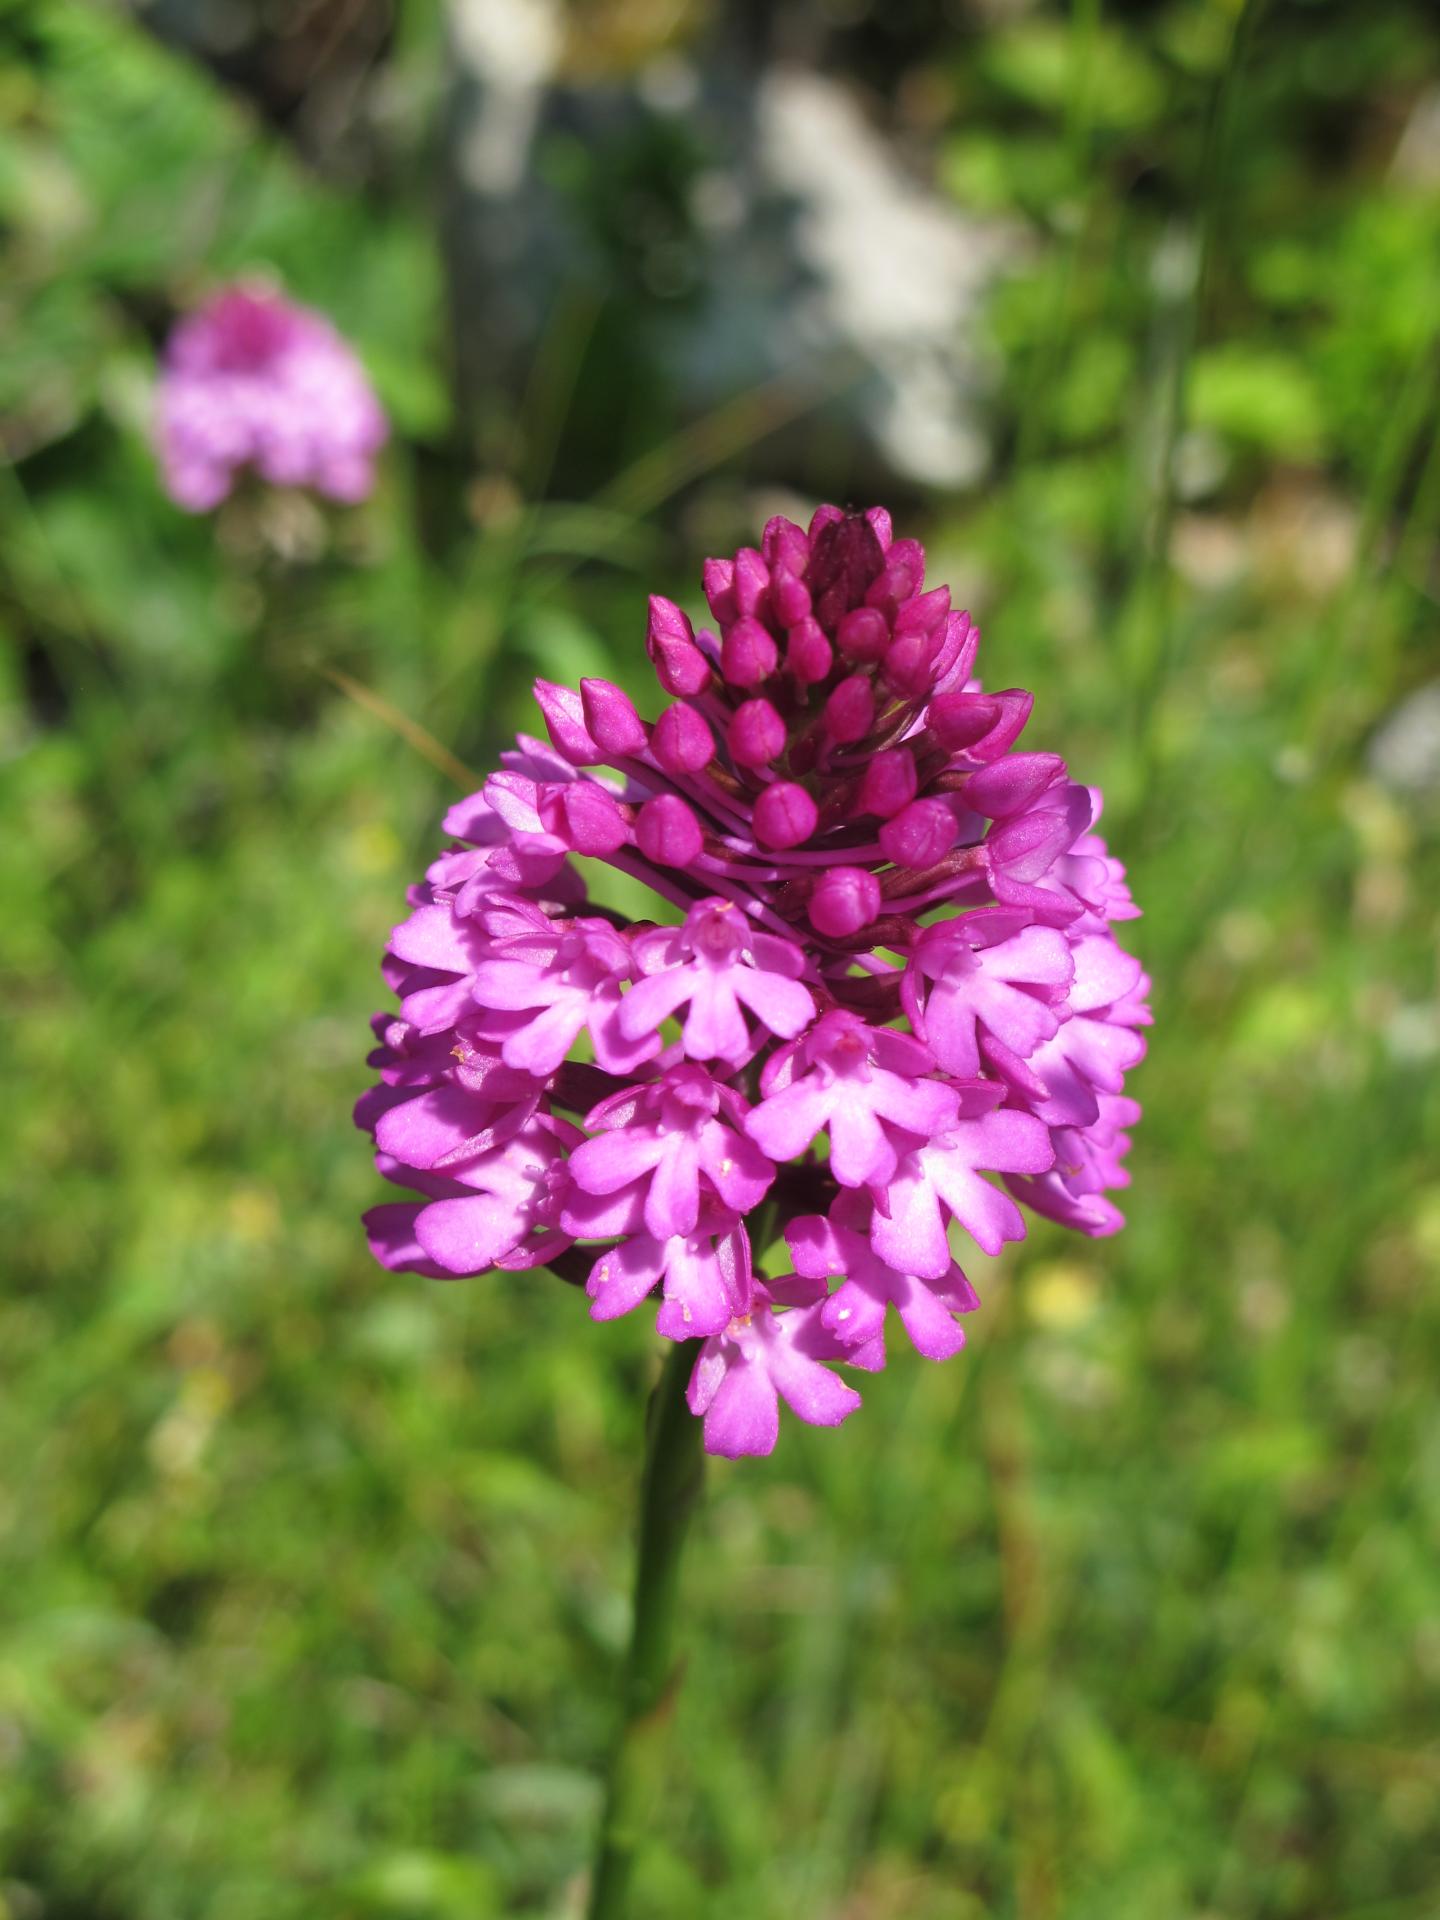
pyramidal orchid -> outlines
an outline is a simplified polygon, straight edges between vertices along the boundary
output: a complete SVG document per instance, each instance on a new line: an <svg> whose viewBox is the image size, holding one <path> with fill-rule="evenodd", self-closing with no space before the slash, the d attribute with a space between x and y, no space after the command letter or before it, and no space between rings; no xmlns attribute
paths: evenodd
<svg viewBox="0 0 1440 1920"><path fill-rule="evenodd" d="M240 471L248 469L275 487L307 487L341 503L362 500L373 490L375 457L388 436L387 420L356 354L323 314L292 301L264 283L230 285L178 323L167 344L158 387L156 429L163 481L172 499L190 513L214 510L230 493Z"/></svg>
<svg viewBox="0 0 1440 1920"><path fill-rule="evenodd" d="M964 1344L958 1317L974 1309L973 1260L1025 1235L1023 1206L1089 1235L1114 1233L1135 1106L1122 1085L1145 1051L1146 979L1112 929L1135 914L1121 868L1095 830L1101 800L1054 753L1021 746L1033 701L1023 690L987 691L976 676L979 632L943 586L926 588L922 546L893 536L888 514L821 507L807 529L776 517L756 547L704 564L707 630L665 598L651 599L645 643L664 700L650 716L607 680L535 687L549 742L523 735L482 788L446 816L450 836L390 939L384 970L399 1009L377 1020L379 1082L358 1108L384 1175L416 1197L378 1207L366 1219L375 1255L391 1268L436 1276L546 1266L584 1287L594 1319L652 1310L661 1336L686 1345L685 1395L711 1452L734 1456L772 1450L782 1404L803 1422L838 1426L862 1404L850 1375L883 1365L890 1309L920 1354L940 1361ZM607 864L649 888L651 917L634 920L590 903L586 877ZM300 324L247 310L241 333Z"/></svg>
<svg viewBox="0 0 1440 1920"><path fill-rule="evenodd" d="M756 547L704 564L711 627L698 631L672 601L652 598L645 642L664 700L648 717L612 682L535 686L549 741L522 735L481 788L446 815L450 836L391 936L381 970L399 1006L375 1019L377 1081L356 1108L383 1175L415 1197L376 1206L365 1218L375 1256L392 1269L439 1277L544 1267L583 1288L594 1321L645 1310L670 1346L647 1420L632 1628L588 1909L590 1920L620 1920L659 1778L661 1739L677 1677L674 1649L680 1551L700 1484L701 1449L731 1458L772 1452L783 1416L834 1428L862 1407L856 1378L885 1366L892 1319L926 1360L953 1358L979 1300L967 1268L1025 1235L1025 1208L1088 1235L1113 1234L1136 1104L1122 1085L1145 1051L1146 979L1111 929L1136 914L1121 866L1095 831L1101 800L1052 753L1019 745L1034 703L1023 690L987 691L976 676L979 633L943 587L926 589L920 544L893 536L888 514L821 507L807 529L777 517ZM590 888L607 864L649 891L643 919L608 910Z"/></svg>

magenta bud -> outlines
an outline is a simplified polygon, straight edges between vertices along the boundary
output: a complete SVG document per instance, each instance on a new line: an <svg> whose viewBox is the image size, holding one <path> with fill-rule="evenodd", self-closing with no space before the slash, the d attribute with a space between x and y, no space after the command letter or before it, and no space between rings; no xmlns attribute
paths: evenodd
<svg viewBox="0 0 1440 1920"><path fill-rule="evenodd" d="M808 899L807 912L811 924L818 932L831 937L841 937L853 934L876 919L881 907L881 890L876 877L864 869L853 867L836 867L824 872Z"/></svg>
<svg viewBox="0 0 1440 1920"><path fill-rule="evenodd" d="M794 576L802 575L808 562L810 549L809 539L803 529L785 517L777 515L768 520L762 536L761 550L772 571L772 582L776 568L783 568Z"/></svg>
<svg viewBox="0 0 1440 1920"><path fill-rule="evenodd" d="M893 614L902 604L918 593L923 582L924 564L924 551L919 542L911 539L894 541L883 556L884 566L869 586L864 596L865 603Z"/></svg>
<svg viewBox="0 0 1440 1920"><path fill-rule="evenodd" d="M917 788L917 774L913 757L907 749L901 748L875 754L868 762L856 802L858 813L875 815L887 820L898 813L914 799Z"/></svg>
<svg viewBox="0 0 1440 1920"><path fill-rule="evenodd" d="M891 636L889 622L877 608L857 607L844 614L836 629L836 640L841 653L848 658L861 663L874 663L882 658L890 644Z"/></svg>
<svg viewBox="0 0 1440 1920"><path fill-rule="evenodd" d="M722 673L727 682L734 686L749 687L758 685L774 671L778 661L778 649L772 636L755 618L746 616L736 620L724 637L721 658Z"/></svg>
<svg viewBox="0 0 1440 1920"><path fill-rule="evenodd" d="M630 839L630 830L618 803L611 795L589 781L578 781L565 787L562 796L562 806L569 838L574 851L582 855L603 856L614 852Z"/></svg>
<svg viewBox="0 0 1440 1920"><path fill-rule="evenodd" d="M915 800L881 828L878 841L885 857L897 866L924 869L938 862L953 846L956 836L956 821L948 806L939 799Z"/></svg>
<svg viewBox="0 0 1440 1920"><path fill-rule="evenodd" d="M669 774L697 773L714 758L715 745L710 726L699 712L685 703L678 703L663 710L654 726L651 738L651 749L657 762Z"/></svg>
<svg viewBox="0 0 1440 1920"><path fill-rule="evenodd" d="M534 684L534 696L541 709L551 739L559 753L573 765L581 766L599 763L605 757L586 727L581 696L575 690L538 678Z"/></svg>
<svg viewBox="0 0 1440 1920"><path fill-rule="evenodd" d="M934 679L933 663L940 644L940 636L911 632L900 636L892 644L886 654L882 671L886 683L899 692L913 696L922 695L931 689Z"/></svg>
<svg viewBox="0 0 1440 1920"><path fill-rule="evenodd" d="M807 618L795 624L788 634L786 653L786 667L793 679L802 686L818 684L828 677L833 663L833 649L816 620Z"/></svg>
<svg viewBox="0 0 1440 1920"><path fill-rule="evenodd" d="M651 595L646 643L647 650L662 688L672 695L685 697L703 691L710 677L709 664L695 642L693 626L682 610L663 596Z"/></svg>
<svg viewBox="0 0 1440 1920"><path fill-rule="evenodd" d="M777 623L789 629L809 615L811 610L811 596L803 581L791 572L777 569L772 575L770 591L770 603Z"/></svg>
<svg viewBox="0 0 1440 1920"><path fill-rule="evenodd" d="M702 569L702 585L705 596L714 617L722 626L728 624L739 614L734 591L734 561L712 558L704 561Z"/></svg>
<svg viewBox="0 0 1440 1920"><path fill-rule="evenodd" d="M587 678L581 680L580 691L585 724L594 741L607 755L624 756L642 752L646 744L646 729L630 699L621 688L603 679Z"/></svg>
<svg viewBox="0 0 1440 1920"><path fill-rule="evenodd" d="M970 759L990 763L1008 750L1023 731L1033 705L1033 695L1020 688L991 693L951 693L935 697L927 711L927 722L938 744L948 753L963 753Z"/></svg>
<svg viewBox="0 0 1440 1920"><path fill-rule="evenodd" d="M944 627L950 612L950 588L942 585L907 601L897 612L894 621L894 630L897 637L903 633L918 632L930 636L938 635Z"/></svg>
<svg viewBox="0 0 1440 1920"><path fill-rule="evenodd" d="M807 580L817 618L826 630L833 630L846 612L864 602L871 583L883 573L887 558L869 521L861 514L847 514L840 520L825 526L813 540Z"/></svg>
<svg viewBox="0 0 1440 1920"><path fill-rule="evenodd" d="M765 787L756 801L753 814L755 837L759 843L772 849L786 849L799 845L811 837L818 823L818 812L815 802L804 788L794 783L779 781Z"/></svg>
<svg viewBox="0 0 1440 1920"><path fill-rule="evenodd" d="M963 689L973 672L981 634L965 610L956 610L947 617L942 647L931 666L936 687L946 691Z"/></svg>
<svg viewBox="0 0 1440 1920"><path fill-rule="evenodd" d="M745 701L736 711L729 724L727 742L732 757L737 764L754 768L766 767L783 752L787 736L785 723L773 705L763 697Z"/></svg>
<svg viewBox="0 0 1440 1920"><path fill-rule="evenodd" d="M1002 819L1024 811L1049 788L1065 777L1066 767L1061 757L1052 753L1038 752L1015 754L997 760L969 778L964 789L965 803L975 811L992 818Z"/></svg>
<svg viewBox="0 0 1440 1920"><path fill-rule="evenodd" d="M825 732L834 743L842 745L858 742L869 732L874 720L874 697L869 681L862 675L854 674L841 681L826 700L824 711Z"/></svg>
<svg viewBox="0 0 1440 1920"><path fill-rule="evenodd" d="M927 711L927 723L937 742L948 753L965 751L987 736L1000 718L999 704L993 696L980 693L949 693L932 698Z"/></svg>
<svg viewBox="0 0 1440 1920"><path fill-rule="evenodd" d="M759 551L753 548L742 548L735 557L733 575L733 592L738 613L742 616L754 616L764 599L770 584L770 571Z"/></svg>
<svg viewBox="0 0 1440 1920"><path fill-rule="evenodd" d="M645 802L637 816L636 839L643 854L656 864L679 868L691 865L700 855L703 845L701 830L692 811L680 797L672 794L661 794Z"/></svg>
<svg viewBox="0 0 1440 1920"><path fill-rule="evenodd" d="M835 505L823 504L816 508L809 524L808 535L809 542L812 549L819 534L826 527L843 521L846 517L844 511Z"/></svg>
<svg viewBox="0 0 1440 1920"><path fill-rule="evenodd" d="M893 541L893 529L891 517L887 509L877 506L867 510L866 515L882 547L888 550Z"/></svg>

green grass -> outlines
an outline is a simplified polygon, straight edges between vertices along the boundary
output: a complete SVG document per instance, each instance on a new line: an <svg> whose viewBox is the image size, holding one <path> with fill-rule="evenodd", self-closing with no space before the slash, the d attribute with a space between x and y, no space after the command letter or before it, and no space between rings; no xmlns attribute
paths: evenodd
<svg viewBox="0 0 1440 1920"><path fill-rule="evenodd" d="M638 687L644 592L695 593L698 525L749 528L757 406L664 438L598 502L565 499L563 365L515 422L517 469L550 495L470 529L441 379L439 274L420 184L364 200L311 179L211 85L105 10L38 6L0 83L0 199L13 330L0 330L0 793L4 1278L0 1306L0 1914L7 1920L472 1920L577 1913L626 1623L631 1502L654 1345L639 1325L592 1326L570 1290L524 1275L439 1287L374 1269L356 1223L377 1185L351 1124L382 941L438 829L445 777L325 673L346 673L478 767L526 715L530 674L607 672ZM1390 795L1365 769L1374 724L1435 666L1437 192L1392 168L1393 129L1440 57L1422 10L1270 4L1206 143L1235 16L1190 0L1138 16L1044 10L921 50L952 106L944 177L1032 225L1032 256L989 316L1003 358L998 475L975 495L913 508L937 570L984 621L986 677L1039 690L1032 734L1110 792L1107 829L1131 868L1157 1007L1124 1236L1093 1244L1044 1228L990 1269L965 1355L938 1369L900 1352L838 1433L787 1425L771 1461L713 1468L686 1569L689 1656L666 1809L638 1887L637 1920L1426 1920L1440 1908L1440 1108L1436 962L1440 808ZM153 320L205 276L265 256L358 337L399 427L379 497L353 516L185 521L160 498L142 432ZM1220 471L1204 492L1156 490L1168 444ZM1156 253L1210 235L1202 274L1175 289ZM417 30L401 51L418 72L439 50Z"/></svg>

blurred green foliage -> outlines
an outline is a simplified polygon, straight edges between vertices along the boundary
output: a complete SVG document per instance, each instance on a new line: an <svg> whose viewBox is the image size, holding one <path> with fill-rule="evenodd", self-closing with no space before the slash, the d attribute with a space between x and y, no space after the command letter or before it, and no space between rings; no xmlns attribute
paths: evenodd
<svg viewBox="0 0 1440 1920"><path fill-rule="evenodd" d="M355 1222L376 1184L350 1124L381 940L436 833L447 781L383 716L399 714L478 767L526 716L529 675L607 672L636 686L644 591L691 592L701 553L766 512L740 431L666 441L588 502L543 479L564 368L513 408L513 458L477 473L452 418L427 145L444 69L436 14L404 13L391 50L393 165L364 189L323 182L250 108L109 7L0 7L0 708L5 1284L0 1301L0 1914L7 1920L463 1920L577 1912L627 1610L628 1514L652 1346L639 1326L591 1327L568 1289L521 1276L443 1288L372 1269ZM1133 870L1157 1012L1126 1235L1092 1245L1044 1229L987 1276L967 1356L940 1370L899 1354L839 1434L788 1426L772 1461L714 1470L687 1577L691 1654L667 1808L642 1878L638 1914L795 1920L1417 1920L1440 1911L1440 1134L1436 795L1398 796L1366 770L1373 729L1435 666L1440 185L1436 22L1421 6L1181 0L1115 11L1075 8L839 10L940 127L946 189L1020 224L1028 246L985 317L997 359L997 471L973 496L911 506L936 568L985 618L989 677L1039 689L1034 735L1108 788L1108 831ZM218 277L261 260L334 316L365 354L398 430L376 499L343 517L275 498L188 521L161 497L145 436L155 345L173 314Z"/></svg>

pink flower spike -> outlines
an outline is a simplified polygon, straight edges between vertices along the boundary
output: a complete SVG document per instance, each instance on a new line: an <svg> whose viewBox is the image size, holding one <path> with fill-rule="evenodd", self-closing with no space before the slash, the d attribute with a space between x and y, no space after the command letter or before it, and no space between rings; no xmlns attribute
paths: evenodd
<svg viewBox="0 0 1440 1920"><path fill-rule="evenodd" d="M633 704L621 688L603 679L588 678L581 681L580 689L584 724L595 744L607 758L632 756L643 752L647 744L647 731Z"/></svg>
<svg viewBox="0 0 1440 1920"><path fill-rule="evenodd" d="M688 1393L712 1452L751 1455L774 1446L782 1399L815 1424L838 1424L859 1399L832 1367L882 1368L891 1306L922 1356L952 1356L976 1294L951 1253L961 1228L990 1257L1025 1233L1023 1207L1091 1237L1116 1232L1136 1107L1123 1082L1146 1050L1148 978L1113 934L1135 911L1122 868L1096 833L1100 793L1071 779L1058 755L1015 750L1032 701L1022 689L983 694L975 677L979 631L942 586L925 591L919 543L895 537L886 513L821 508L807 531L776 517L755 547L705 565L705 586L720 632L697 635L673 601L651 601L646 644L672 703L653 721L611 680L536 689L553 743L522 733L477 794L457 802L381 964L399 1009L377 1016L356 1123L374 1135L377 1173L411 1193L366 1215L375 1256L394 1270L434 1276L553 1265L569 1281L586 1273L591 1317L604 1321L644 1304L662 1337L701 1344ZM787 1237L795 1272L757 1279L746 1225ZM620 870L625 892L587 899L596 861Z"/></svg>
<svg viewBox="0 0 1440 1920"><path fill-rule="evenodd" d="M388 434L385 416L355 353L323 314L293 302L266 284L232 285L178 323L167 345L158 385L156 431L164 484L174 502L189 512L209 512L227 498L240 472L251 469L270 487L306 487L339 502L359 502L373 490L376 457Z"/></svg>
<svg viewBox="0 0 1440 1920"><path fill-rule="evenodd" d="M759 768L769 765L785 750L786 726L775 708L767 699L757 698L742 703L731 719L727 739L731 756L739 766Z"/></svg>
<svg viewBox="0 0 1440 1920"><path fill-rule="evenodd" d="M779 850L792 849L810 839L818 824L818 811L812 798L804 788L792 782L776 781L764 788L756 800L754 812L755 836L760 845Z"/></svg>
<svg viewBox="0 0 1440 1920"><path fill-rule="evenodd" d="M672 868L687 868L698 858L703 849L703 838L694 814L686 803L675 794L661 794L645 802L636 819L636 841L646 857L659 865Z"/></svg>

